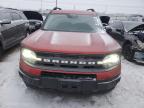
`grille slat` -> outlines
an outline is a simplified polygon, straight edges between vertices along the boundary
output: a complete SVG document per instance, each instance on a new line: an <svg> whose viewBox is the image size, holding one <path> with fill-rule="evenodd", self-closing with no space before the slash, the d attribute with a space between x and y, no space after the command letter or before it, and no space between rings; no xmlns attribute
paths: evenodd
<svg viewBox="0 0 144 108"><path fill-rule="evenodd" d="M59 68L76 69L104 69L104 67L100 65L97 65L97 61L99 61L103 60L104 56L105 55L85 55L75 54L71 54L55 53L47 53L37 52L37 54L36 52L37 56L42 58L44 60L40 62L35 63L37 64L36 65L47 67ZM77 64L73 64L71 63L73 61L78 62ZM56 60L57 61L56 63L52 62L52 60ZM62 63L62 61L67 61L67 63ZM94 62L96 64L90 64L90 62ZM80 62L82 63L84 64L80 64ZM44 61L46 60L49 62Z"/></svg>

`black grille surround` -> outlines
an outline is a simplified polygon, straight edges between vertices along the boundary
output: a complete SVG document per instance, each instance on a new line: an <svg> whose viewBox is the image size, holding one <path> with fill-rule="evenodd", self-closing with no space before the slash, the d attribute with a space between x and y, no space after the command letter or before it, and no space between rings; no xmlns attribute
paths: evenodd
<svg viewBox="0 0 144 108"><path fill-rule="evenodd" d="M77 59L81 58L79 59L102 59L108 54L103 55L105 54L101 55L95 54L73 54L59 53L54 53L40 52L36 52L36 54L37 56L42 58L45 57L57 57L66 58Z"/></svg>
<svg viewBox="0 0 144 108"><path fill-rule="evenodd" d="M38 62L35 63L34 66L41 68L45 70L57 70L69 72L95 72L109 70L104 67L105 66L99 65L97 63L97 61L102 61L106 55L88 54L90 55L82 54L70 54L58 53L54 53L40 52L36 52L37 57L42 58L42 61ZM56 63L48 62L44 62L45 58L47 60L53 61L51 60L67 61L69 62L67 63ZM70 64L70 61L82 61L87 62L86 64ZM88 64L88 62L96 62L95 63L94 65Z"/></svg>
<svg viewBox="0 0 144 108"><path fill-rule="evenodd" d="M96 75L94 74L69 74L59 73L51 72L47 72L43 71L41 75L41 77L51 78L55 78L68 79L85 79L89 80L93 79L94 80L95 79L96 81Z"/></svg>

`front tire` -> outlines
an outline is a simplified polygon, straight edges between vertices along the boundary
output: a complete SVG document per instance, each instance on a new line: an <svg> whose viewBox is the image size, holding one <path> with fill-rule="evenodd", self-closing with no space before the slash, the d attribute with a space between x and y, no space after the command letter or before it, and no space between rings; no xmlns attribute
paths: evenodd
<svg viewBox="0 0 144 108"><path fill-rule="evenodd" d="M123 48L123 54L124 58L128 60L129 61L133 61L134 59L134 55L135 53L132 49L132 44L128 43L129 44L125 44Z"/></svg>

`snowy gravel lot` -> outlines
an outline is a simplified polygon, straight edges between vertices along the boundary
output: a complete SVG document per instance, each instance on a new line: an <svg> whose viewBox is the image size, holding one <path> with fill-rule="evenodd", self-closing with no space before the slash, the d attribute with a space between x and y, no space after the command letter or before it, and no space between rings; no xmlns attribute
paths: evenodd
<svg viewBox="0 0 144 108"><path fill-rule="evenodd" d="M122 60L122 78L120 82L115 89L111 92L103 94L92 94L88 95L76 94L72 94L57 92L44 91L29 89L25 86L18 74L18 69L19 51L19 47L17 47L7 52L2 62L0 62L0 108L144 108L144 66L131 63L125 60Z"/></svg>

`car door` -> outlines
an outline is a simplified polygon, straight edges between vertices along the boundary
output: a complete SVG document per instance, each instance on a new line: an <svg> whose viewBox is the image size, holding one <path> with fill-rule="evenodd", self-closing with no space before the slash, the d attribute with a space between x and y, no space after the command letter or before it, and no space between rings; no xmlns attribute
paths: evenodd
<svg viewBox="0 0 144 108"><path fill-rule="evenodd" d="M117 39L117 41L121 46L123 43L125 38L124 37L124 31L125 33L124 28L122 22L118 21L114 22L115 21L111 22L108 24L112 27L112 31L109 33L116 41Z"/></svg>
<svg viewBox="0 0 144 108"><path fill-rule="evenodd" d="M1 25L1 27L2 41L4 46L2 46L6 49L10 47L12 47L10 46L14 43L15 35L16 35L15 30L15 25L14 25L11 20L12 20L11 16L9 11L4 11L6 12L0 12L0 20L7 20L11 21L11 23L9 24L5 24Z"/></svg>
<svg viewBox="0 0 144 108"><path fill-rule="evenodd" d="M11 13L13 22L14 23L16 27L16 32L15 30L16 34L15 41L18 42L23 39L26 35L26 29L25 25L26 23L23 19L18 12L13 12Z"/></svg>

